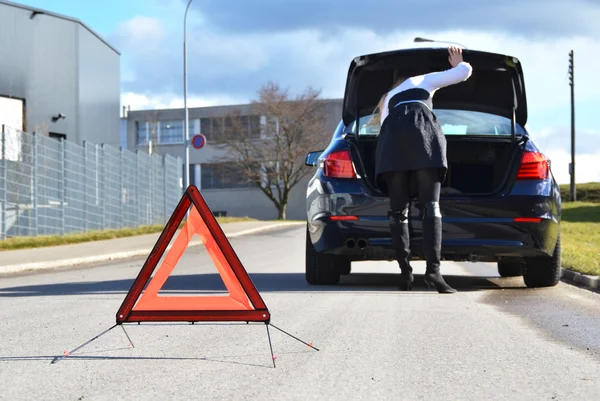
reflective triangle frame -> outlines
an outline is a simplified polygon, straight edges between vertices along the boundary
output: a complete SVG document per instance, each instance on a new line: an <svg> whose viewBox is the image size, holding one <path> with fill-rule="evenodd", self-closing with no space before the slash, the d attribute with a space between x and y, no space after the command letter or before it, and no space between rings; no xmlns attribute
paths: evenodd
<svg viewBox="0 0 600 401"><path fill-rule="evenodd" d="M217 221L196 186L190 185L186 190L131 287L116 315L116 323L167 322L181 321L190 322L206 321L253 322L270 323L270 314L267 307ZM188 245L191 238L191 234L199 234L229 292L230 296L191 296L181 297L157 296L160 290ZM152 275L186 214L190 210L188 219L153 278Z"/></svg>

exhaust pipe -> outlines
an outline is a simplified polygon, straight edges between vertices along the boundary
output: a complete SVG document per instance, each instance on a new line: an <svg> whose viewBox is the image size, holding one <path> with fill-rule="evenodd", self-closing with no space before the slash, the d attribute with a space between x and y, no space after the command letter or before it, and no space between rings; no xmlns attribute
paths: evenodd
<svg viewBox="0 0 600 401"><path fill-rule="evenodd" d="M354 239L350 238L351 239L347 239L345 243L346 247L350 249L354 248L356 244L356 241Z"/></svg>
<svg viewBox="0 0 600 401"><path fill-rule="evenodd" d="M366 239L362 239L362 238L357 241L357 246L361 249L365 249L368 245L368 243Z"/></svg>

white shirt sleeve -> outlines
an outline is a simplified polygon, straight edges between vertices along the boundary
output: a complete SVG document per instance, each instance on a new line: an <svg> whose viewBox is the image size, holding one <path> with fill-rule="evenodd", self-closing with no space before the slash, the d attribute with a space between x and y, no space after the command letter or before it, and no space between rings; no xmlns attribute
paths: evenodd
<svg viewBox="0 0 600 401"><path fill-rule="evenodd" d="M403 91L415 88L421 88L426 90L432 96L438 89L465 81L471 76L473 68L468 62L461 62L456 67L443 71L430 73L409 78L397 87L388 92L382 110L380 110L380 125L389 114L388 103L394 95Z"/></svg>
<svg viewBox="0 0 600 401"><path fill-rule="evenodd" d="M461 62L455 67L444 71L428 73L422 76L422 82L417 86L426 90L432 94L439 89L448 86L465 81L472 75L472 67L469 63Z"/></svg>

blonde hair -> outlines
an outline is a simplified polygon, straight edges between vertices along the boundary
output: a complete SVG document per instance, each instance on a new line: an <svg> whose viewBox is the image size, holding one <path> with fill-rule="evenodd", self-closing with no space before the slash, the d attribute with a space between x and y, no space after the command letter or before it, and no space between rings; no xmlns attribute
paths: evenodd
<svg viewBox="0 0 600 401"><path fill-rule="evenodd" d="M389 92L402 84L407 78L401 77L397 78L395 82L390 89L383 94L380 99L372 114L371 118L366 125L367 128L380 123L380 117L381 111L385 105L385 101Z"/></svg>

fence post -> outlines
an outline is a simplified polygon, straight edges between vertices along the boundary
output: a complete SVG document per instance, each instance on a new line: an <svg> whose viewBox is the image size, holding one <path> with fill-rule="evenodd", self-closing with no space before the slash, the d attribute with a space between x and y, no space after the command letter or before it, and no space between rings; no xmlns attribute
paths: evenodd
<svg viewBox="0 0 600 401"><path fill-rule="evenodd" d="M150 169L149 167L150 172L149 177L149 210L148 217L151 225L155 223L153 214L154 210L154 184L153 180L154 176L154 163L152 154L149 154L149 161Z"/></svg>
<svg viewBox="0 0 600 401"><path fill-rule="evenodd" d="M33 218L34 232L34 236L38 236L38 188L37 184L38 178L38 161L37 140L37 136L35 130L32 134L33 160L32 179L32 206Z"/></svg>
<svg viewBox="0 0 600 401"><path fill-rule="evenodd" d="M102 197L102 230L106 230L106 193L105 189L106 185L106 176L104 166L105 168L105 162L104 158L105 154L104 149L104 144L101 144L99 150L102 150L102 155L99 159L101 163L102 167L102 172L101 170L100 177L102 178L102 182L101 189L100 193ZM98 166L98 170L100 171L100 166Z"/></svg>
<svg viewBox="0 0 600 401"><path fill-rule="evenodd" d="M87 208L88 210L87 188L87 184L88 180L87 173L87 142L83 140L83 183L82 181L83 187L83 216L84 232L87 233L88 231L88 215Z"/></svg>
<svg viewBox="0 0 600 401"><path fill-rule="evenodd" d="M100 198L101 191L100 190L100 166L99 145L97 144L94 145L95 149L95 206L99 208L102 214L100 217L100 221L97 223L100 230L104 229L103 224L103 206L102 202Z"/></svg>
<svg viewBox="0 0 600 401"><path fill-rule="evenodd" d="M66 150L64 138L61 137L59 140L60 150L60 154L61 166L60 168L62 176L61 183L61 222L60 235L65 235L65 214L66 206L65 208L66 198L66 165L65 161L66 157Z"/></svg>
<svg viewBox="0 0 600 401"><path fill-rule="evenodd" d="M167 172L167 156L166 154L163 158L163 197L164 201L163 208L164 217L162 222L164 225L168 221L168 217L167 212L168 214L167 199L167 187L168 189L167 182L168 175Z"/></svg>
<svg viewBox="0 0 600 401"><path fill-rule="evenodd" d="M139 180L140 173L139 150L140 149L136 149L135 152L136 157L135 180L136 185L135 189L136 195L135 199L136 199L136 206L137 214L136 212L137 220L137 225L139 228L142 224L141 196L140 187L140 178Z"/></svg>
<svg viewBox="0 0 600 401"><path fill-rule="evenodd" d="M2 185L1 216L1 220L0 239L5 241L7 230L6 208L7 198L7 170L6 149L5 130L5 126L3 123L1 134L1 152L2 160L1 158L2 166Z"/></svg>
<svg viewBox="0 0 600 401"><path fill-rule="evenodd" d="M124 148L120 147L120 154L119 158L120 168L119 186L120 190L119 192L120 214L120 227L121 229L125 227L124 220L124 209L125 203L123 202L124 180L124 164L123 149Z"/></svg>

